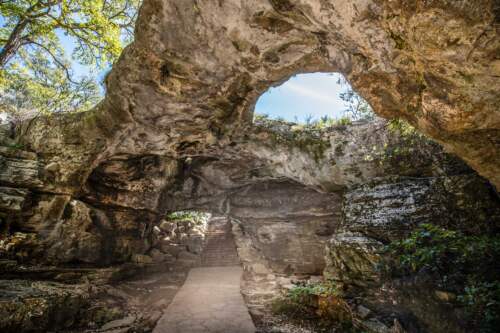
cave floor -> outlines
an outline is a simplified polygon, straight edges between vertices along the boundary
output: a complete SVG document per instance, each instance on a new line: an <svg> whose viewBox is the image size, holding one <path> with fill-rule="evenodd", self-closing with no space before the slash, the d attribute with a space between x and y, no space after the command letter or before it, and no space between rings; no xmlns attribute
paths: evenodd
<svg viewBox="0 0 500 333"><path fill-rule="evenodd" d="M239 266L227 266L225 267L201 267L190 270L186 281L158 322L153 333L252 333L256 330L240 291L240 281L243 269Z"/></svg>

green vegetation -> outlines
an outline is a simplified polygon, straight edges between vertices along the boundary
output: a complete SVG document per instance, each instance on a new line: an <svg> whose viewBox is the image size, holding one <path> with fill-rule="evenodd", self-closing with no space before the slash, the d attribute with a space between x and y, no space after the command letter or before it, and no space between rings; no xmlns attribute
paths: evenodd
<svg viewBox="0 0 500 333"><path fill-rule="evenodd" d="M326 128L313 123L309 125L293 123L282 120L275 120L271 119L266 115L256 115L254 123L256 127L266 132L271 136L273 143L282 144L291 148L297 148L301 150L312 154L314 158L317 162L323 158L325 152L330 146L330 141L322 136L330 127Z"/></svg>
<svg viewBox="0 0 500 333"><path fill-rule="evenodd" d="M391 275L408 275L418 273L427 273L436 276L437 285L439 289L445 290L457 296L454 302L458 306L463 308L471 328L483 333L496 332L500 324L500 272L497 259L500 258L500 236L492 235L470 236L457 231L448 230L431 224L423 224L406 239L394 242L387 246L387 252L392 256L386 268Z"/></svg>
<svg viewBox="0 0 500 333"><path fill-rule="evenodd" d="M309 115L305 117L305 122L300 122L297 120L294 122L290 122L290 124L293 124L296 129L313 130L319 130L338 127L352 124L353 120L352 118L345 116L337 119L326 115L321 117L320 119L313 119L313 115ZM287 123L283 117L277 117L273 119L266 114L254 114L254 123L271 122L278 122Z"/></svg>
<svg viewBox="0 0 500 333"><path fill-rule="evenodd" d="M328 116L324 116L317 120L313 120L311 116L307 116L304 123L294 122L287 122L282 118L272 119L266 114L254 114L254 125L259 128L271 134L274 143L286 145L290 148L297 148L301 150L312 154L316 162L320 161L324 156L325 151L331 146L329 139L325 135L329 130L342 129L346 126L352 124L351 119L344 117L337 119Z"/></svg>
<svg viewBox="0 0 500 333"><path fill-rule="evenodd" d="M272 310L274 314L284 316L288 319L300 325L314 326L316 332L331 332L333 328L337 328L346 333L353 332L362 332L353 325L353 315L349 305L343 298L343 293L334 282L327 281L316 283L301 283L288 290L286 294L279 298L275 299L272 305Z"/></svg>
<svg viewBox="0 0 500 333"><path fill-rule="evenodd" d="M345 91L338 96L344 101L346 105L346 109L344 111L344 117L353 120L370 120L374 119L375 115L373 110L369 103L365 99L355 92L345 78L341 76L338 83L345 87Z"/></svg>
<svg viewBox="0 0 500 333"><path fill-rule="evenodd" d="M388 129L392 132L397 132L403 137L408 137L410 138L415 137L419 137L424 136L416 130L412 125L401 119L397 118L389 121L388 125Z"/></svg>
<svg viewBox="0 0 500 333"><path fill-rule="evenodd" d="M11 150L22 150L24 149L24 145L19 143L10 143L5 146Z"/></svg>
<svg viewBox="0 0 500 333"><path fill-rule="evenodd" d="M178 212L173 212L168 214L166 217L167 220L172 221L190 221L197 225L205 224L207 220L209 214L203 212L191 211L176 211Z"/></svg>
<svg viewBox="0 0 500 333"><path fill-rule="evenodd" d="M378 159L380 165L384 165L387 167L391 167L397 170L410 170L415 169L415 165L418 165L424 161L421 157L423 152L428 152L429 154L437 148L437 145L420 133L411 125L406 121L399 119L393 119L388 122L387 127L392 139L385 143L383 146L375 147L373 151L367 158Z"/></svg>
<svg viewBox="0 0 500 333"><path fill-rule="evenodd" d="M87 77L78 77L73 73L70 59L65 53L62 39L74 41L75 47L71 55L71 59L96 71L101 71L111 65L119 56L124 46L131 40L137 11L140 0L0 0L0 12L2 24L0 28L0 112L6 112L15 120L33 116L40 113L76 111L88 109L101 99L101 91L94 75Z"/></svg>

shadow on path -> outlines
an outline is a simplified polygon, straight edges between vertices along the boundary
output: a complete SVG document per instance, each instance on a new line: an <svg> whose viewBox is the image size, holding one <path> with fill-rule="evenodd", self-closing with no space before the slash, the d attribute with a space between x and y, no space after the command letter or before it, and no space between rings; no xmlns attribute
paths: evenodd
<svg viewBox="0 0 500 333"><path fill-rule="evenodd" d="M240 292L240 281L243 269L239 266L228 266L224 267L205 267L195 268L190 271L186 281L159 321L153 333L255 333L255 328L243 298Z"/></svg>

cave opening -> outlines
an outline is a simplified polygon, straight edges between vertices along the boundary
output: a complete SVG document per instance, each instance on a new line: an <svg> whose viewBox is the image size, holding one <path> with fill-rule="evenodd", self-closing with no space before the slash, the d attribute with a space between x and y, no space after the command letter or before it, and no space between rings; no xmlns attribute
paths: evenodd
<svg viewBox="0 0 500 333"><path fill-rule="evenodd" d="M327 126L343 121L370 120L374 118L374 114L370 104L355 91L343 74L336 72L314 72L310 73L295 74L279 85L270 87L258 98L254 112L254 120L270 119L297 124L308 125Z"/></svg>
<svg viewBox="0 0 500 333"><path fill-rule="evenodd" d="M165 256L197 267L208 267L239 266L240 264L233 235L230 219L226 216L218 214L214 214L203 211L189 210L182 210L168 213L153 228L152 248L150 250L149 255L160 262L165 261Z"/></svg>
<svg viewBox="0 0 500 333"><path fill-rule="evenodd" d="M223 215L191 210L189 211L177 211L169 213L158 224L154 226L152 248L148 254L153 260L167 265L173 262L172 269L183 271L186 275L179 289L174 295L167 293L162 301L170 303L155 327L154 332L170 331L175 326L175 332L195 332L200 326L210 331L218 327L230 332L252 333L256 331L240 290L240 283L243 273L233 233L233 226L229 217ZM165 258L170 257L170 261Z"/></svg>

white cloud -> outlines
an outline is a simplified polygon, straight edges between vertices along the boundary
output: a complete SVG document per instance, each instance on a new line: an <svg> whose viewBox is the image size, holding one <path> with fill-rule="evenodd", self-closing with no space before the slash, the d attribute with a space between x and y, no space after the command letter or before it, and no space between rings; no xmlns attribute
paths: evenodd
<svg viewBox="0 0 500 333"><path fill-rule="evenodd" d="M332 96L324 92L316 91L306 86L295 84L296 83L287 82L282 88L288 89L292 91L297 94L313 99L317 101L321 101L327 103L338 105L339 101L338 97Z"/></svg>
<svg viewBox="0 0 500 333"><path fill-rule="evenodd" d="M273 117L282 117L293 122L295 118L302 119L307 115L312 115L316 118L326 115L336 118L340 118L343 114L345 107L344 102L339 98L339 94L345 89L338 82L339 74L313 73L308 74L300 74L292 78L280 86L269 90L259 98L255 109L256 113L266 113Z"/></svg>

